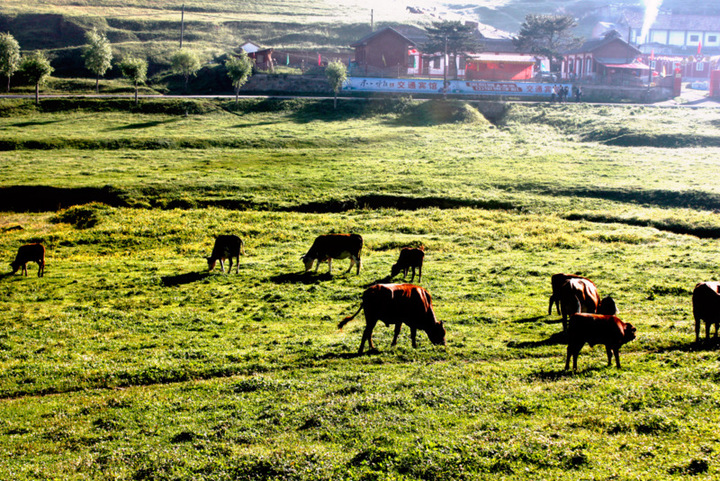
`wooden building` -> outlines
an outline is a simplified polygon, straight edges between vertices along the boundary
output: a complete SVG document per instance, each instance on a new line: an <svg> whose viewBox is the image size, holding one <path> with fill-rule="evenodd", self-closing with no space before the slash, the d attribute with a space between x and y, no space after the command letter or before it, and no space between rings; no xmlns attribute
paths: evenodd
<svg viewBox="0 0 720 481"><path fill-rule="evenodd" d="M582 46L565 54L561 69L562 78L570 80L593 80L605 83L632 86L638 86L648 82L650 67L639 60L642 56L641 51L615 35L609 35L604 38L586 41Z"/></svg>

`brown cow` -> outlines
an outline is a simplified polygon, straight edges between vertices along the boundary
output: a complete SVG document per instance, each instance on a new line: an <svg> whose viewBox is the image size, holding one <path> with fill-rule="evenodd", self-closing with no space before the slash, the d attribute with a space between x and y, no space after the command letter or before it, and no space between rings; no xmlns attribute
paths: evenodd
<svg viewBox="0 0 720 481"><path fill-rule="evenodd" d="M402 270L403 274L403 279L405 279L410 268L412 268L412 276L410 282L414 281L416 267L418 270L418 282L421 282L422 268L424 257L424 247L414 248L405 247L401 251L397 262L391 268L391 278L397 276Z"/></svg>
<svg viewBox="0 0 720 481"><path fill-rule="evenodd" d="M360 307L356 313L343 319L338 325L340 329L358 315L361 310L365 310L366 324L358 353L361 354L367 339L371 350L373 350L372 332L377 322L382 320L388 327L394 323L395 328L392 346L395 346L403 323L410 327L411 333L412 346L417 348L416 333L418 329L424 330L433 344L440 345L445 345L445 329L442 322L437 320L433 310L431 296L424 288L410 284L375 284L364 291Z"/></svg>
<svg viewBox="0 0 720 481"><path fill-rule="evenodd" d="M614 353L617 368L620 368L619 351L621 346L635 339L636 330L634 326L624 322L614 315L589 314L573 314L570 319L567 335L568 341L565 369L568 371L571 355L573 359L573 370L577 370L577 359L580 351L586 342L592 347L597 344L605 344L608 360L608 366L612 366L612 357Z"/></svg>
<svg viewBox="0 0 720 481"><path fill-rule="evenodd" d="M551 276L552 293L550 297L548 311L548 315L551 315L553 303L555 303L557 312L559 314L561 314L560 305L561 296L560 295L562 287L567 280L572 279L587 279L579 275L559 273Z"/></svg>
<svg viewBox="0 0 720 481"><path fill-rule="evenodd" d="M208 263L208 270L212 271L219 259L221 272L225 273L223 260L227 259L229 262L228 272L231 272L234 258L236 259L236 273L239 273L239 254L245 255L244 247L244 243L241 238L236 235L218 235L215 241L211 256L206 258Z"/></svg>
<svg viewBox="0 0 720 481"><path fill-rule="evenodd" d="M26 264L29 262L36 262L38 265L38 277L42 277L44 275L45 261L45 250L44 245L37 243L20 246L17 253L15 260L11 262L12 274L15 274L18 270L22 268L22 273L27 277L27 269Z"/></svg>
<svg viewBox="0 0 720 481"><path fill-rule="evenodd" d="M328 262L329 266L329 273L332 274L332 259L343 259L350 258L350 264L346 274L352 269L353 265L357 266L357 273L358 275L361 267L361 252L363 244L363 239L360 235L354 234L330 234L318 236L307 253L301 257L305 266L305 273L311 269L314 262L317 261L315 272L317 272L321 262Z"/></svg>
<svg viewBox="0 0 720 481"><path fill-rule="evenodd" d="M562 286L559 293L561 308L563 330L567 329L567 319L570 315L581 312L596 313L600 302L599 294L595 285L592 281L584 278L569 278Z"/></svg>
<svg viewBox="0 0 720 481"><path fill-rule="evenodd" d="M714 338L717 342L718 332L718 327L720 323L720 283L716 282L700 282L695 287L692 296L693 314L695 321L695 326L696 342L700 341L700 331L701 321L705 320L706 342L709 342L712 325L716 326Z"/></svg>

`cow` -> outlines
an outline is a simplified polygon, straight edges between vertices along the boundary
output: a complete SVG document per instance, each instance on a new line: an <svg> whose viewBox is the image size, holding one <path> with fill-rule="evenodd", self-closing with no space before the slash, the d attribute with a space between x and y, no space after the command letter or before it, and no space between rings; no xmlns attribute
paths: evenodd
<svg viewBox="0 0 720 481"><path fill-rule="evenodd" d="M418 329L425 331L433 345L445 345L445 336L446 332L442 322L437 320L433 310L431 296L424 288L410 284L375 284L364 291L359 309L351 316L346 317L337 325L340 330L364 309L366 322L358 354L362 354L365 342L368 341L370 349L374 350L372 335L373 329L378 321L384 322L386 326L395 325L394 337L391 345L395 347L403 322L410 327L412 344L413 348L417 348L416 333Z"/></svg>
<svg viewBox="0 0 720 481"><path fill-rule="evenodd" d="M620 347L636 338L636 329L632 324L624 322L614 315L580 313L571 315L567 334L568 344L566 357L565 370L569 370L570 358L573 357L573 370L577 370L577 359L580 351L586 342L592 347L597 344L605 344L608 361L608 366L612 366L612 356L614 355L617 368L620 368L619 353Z"/></svg>
<svg viewBox="0 0 720 481"><path fill-rule="evenodd" d="M587 279L579 275L559 273L551 276L552 293L550 297L548 311L548 315L552 315L552 309L553 303L555 303L557 312L559 314L561 313L560 308L560 295L561 289L565 282L570 279Z"/></svg>
<svg viewBox="0 0 720 481"><path fill-rule="evenodd" d="M228 272L231 272L234 258L236 259L236 273L239 273L239 254L245 255L244 247L244 243L241 238L236 235L220 235L216 238L211 255L206 258L208 265L208 270L212 272L218 260L220 262L221 270L224 274L224 264L223 262L226 258L229 262Z"/></svg>
<svg viewBox="0 0 720 481"><path fill-rule="evenodd" d="M705 326L706 342L710 342L710 333L713 324L715 328L714 340L717 341L718 335L718 329L720 322L720 283L716 282L700 282L695 286L692 296L693 314L695 322L696 343L700 341L700 331L701 321L705 320Z"/></svg>
<svg viewBox="0 0 720 481"><path fill-rule="evenodd" d="M391 278L397 276L402 270L403 274L403 279L405 279L410 268L412 268L412 276L410 282L412 283L414 280L416 269L418 269L418 282L421 282L422 268L424 257L424 247L414 248L405 247L401 251L398 260L391 268Z"/></svg>
<svg viewBox="0 0 720 481"><path fill-rule="evenodd" d="M314 262L317 261L315 272L317 273L321 262L328 262L329 268L328 274L332 274L332 259L345 259L350 258L350 263L347 274L356 264L358 276L361 266L361 252L363 245L363 239L360 235L354 234L330 234L318 236L307 253L301 257L304 263L306 273L311 269Z"/></svg>
<svg viewBox="0 0 720 481"><path fill-rule="evenodd" d="M596 285L591 281L584 278L570 278L565 281L560 289L559 294L561 309L563 330L567 330L567 319L570 315L580 312L596 313L600 300Z"/></svg>
<svg viewBox="0 0 720 481"><path fill-rule="evenodd" d="M39 243L35 243L31 244L23 245L19 247L15 260L11 262L12 274L14 274L20 269L22 269L22 273L27 277L27 269L26 264L29 262L36 262L38 265L38 277L43 277L45 265L45 249L43 245Z"/></svg>

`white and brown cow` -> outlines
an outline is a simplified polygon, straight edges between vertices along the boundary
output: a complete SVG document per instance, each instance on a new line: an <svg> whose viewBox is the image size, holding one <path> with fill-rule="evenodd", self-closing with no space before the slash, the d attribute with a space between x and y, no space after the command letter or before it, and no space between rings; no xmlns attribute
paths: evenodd
<svg viewBox="0 0 720 481"><path fill-rule="evenodd" d="M231 272L234 258L236 259L236 273L239 273L239 254L245 255L244 247L244 243L241 238L236 235L218 235L215 241L211 256L206 258L209 271L213 270L218 260L220 262L221 270L224 274L224 265L223 261L227 259L229 263L228 272Z"/></svg>
<svg viewBox="0 0 720 481"><path fill-rule="evenodd" d="M560 289L560 300L563 326L563 330L567 329L567 318L576 313L595 313L609 315L614 315L618 313L616 304L612 297L608 296L600 300L598 291L594 283L588 279L582 278L569 278Z"/></svg>
<svg viewBox="0 0 720 481"><path fill-rule="evenodd" d="M693 314L695 322L695 326L696 342L699 342L700 338L701 321L705 321L705 334L706 342L710 341L711 326L715 325L715 332L714 339L717 340L718 334L718 327L720 323L720 283L716 282L700 282L695 286L692 296Z"/></svg>
<svg viewBox="0 0 720 481"><path fill-rule="evenodd" d="M356 272L358 275L361 267L361 252L363 245L363 239L360 235L354 234L329 234L318 236L307 253L301 257L305 266L305 272L308 272L312 267L314 262L318 262L314 271L317 272L321 262L328 262L330 275L332 272L332 259L350 259L350 264L346 273L350 271L355 264L357 268Z"/></svg>
<svg viewBox="0 0 720 481"><path fill-rule="evenodd" d="M405 279L410 269L412 269L412 276L410 282L413 283L417 267L418 273L418 282L421 281L423 263L425 254L423 247L415 248L405 247L400 252L398 260L391 268L391 278L397 276L402 270L403 274L403 279Z"/></svg>
<svg viewBox="0 0 720 481"><path fill-rule="evenodd" d="M636 329L632 324L626 323L614 315L591 314L581 313L571 316L567 333L568 341L565 370L569 370L570 359L573 358L573 370L577 370L577 359L580 351L586 343L592 346L599 344L605 344L608 361L608 366L612 366L612 358L614 354L617 368L620 368L619 351L621 346L635 339L636 335Z"/></svg>
<svg viewBox="0 0 720 481"><path fill-rule="evenodd" d="M22 273L27 277L27 268L26 264L29 262L36 262L38 265L38 277L42 277L44 275L45 261L45 249L43 245L39 243L34 243L32 244L23 245L19 247L15 260L11 262L12 273L15 274L20 269L22 269Z"/></svg>
<svg viewBox="0 0 720 481"><path fill-rule="evenodd" d="M395 347L403 322L410 327L411 333L412 346L417 348L416 333L418 329L425 331L433 344L440 345L445 345L445 330L442 321L438 321L433 310L431 296L424 288L410 284L376 284L365 290L362 296L362 302L356 313L343 319L337 326L341 329L364 309L366 322L359 350L359 354L363 353L364 343L368 341L370 349L374 349L372 338L373 329L378 321L384 322L386 326L395 325L395 330L392 345Z"/></svg>
<svg viewBox="0 0 720 481"><path fill-rule="evenodd" d="M570 279L582 279L589 280L584 277L573 274L558 273L551 276L551 281L552 293L549 300L548 315L552 315L552 308L554 302L558 314L561 314L560 306L561 296L561 287Z"/></svg>

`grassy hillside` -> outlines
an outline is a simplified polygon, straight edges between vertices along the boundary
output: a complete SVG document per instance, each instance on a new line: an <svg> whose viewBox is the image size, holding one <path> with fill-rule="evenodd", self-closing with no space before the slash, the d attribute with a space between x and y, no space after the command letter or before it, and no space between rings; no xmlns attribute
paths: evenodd
<svg viewBox="0 0 720 481"><path fill-rule="evenodd" d="M191 102L83 102L43 101L39 110L29 102L4 101L0 118L0 206L0 254L9 263L20 244L39 240L48 247L45 277L5 275L0 280L0 443L3 447L2 479L285 479L289 480L668 479L715 479L720 471L715 454L720 449L716 344L695 343L689 296L696 281L716 279L720 237L719 124L711 111L543 104L511 106L491 124L463 103L440 110L439 103L402 101L365 103L297 101ZM423 244L427 251L422 281L447 329L447 346L435 347L419 332L419 349L412 349L406 326L396 347L389 347L393 331L380 324L374 332L378 351L356 357L364 322L361 316L340 331L336 323L357 309L364 287L387 276L401 246ZM582 349L577 373L563 371L565 347L558 314L547 312L551 274L570 271L594 278L601 294L615 297L623 319L637 327L638 338L621 350L622 368L606 367L603 346ZM365 238L361 275L342 274L348 261L333 262L334 273L303 274L300 258L318 234L355 231ZM217 234L235 233L245 238L247 255L240 259L239 273L207 272L205 259Z"/></svg>

